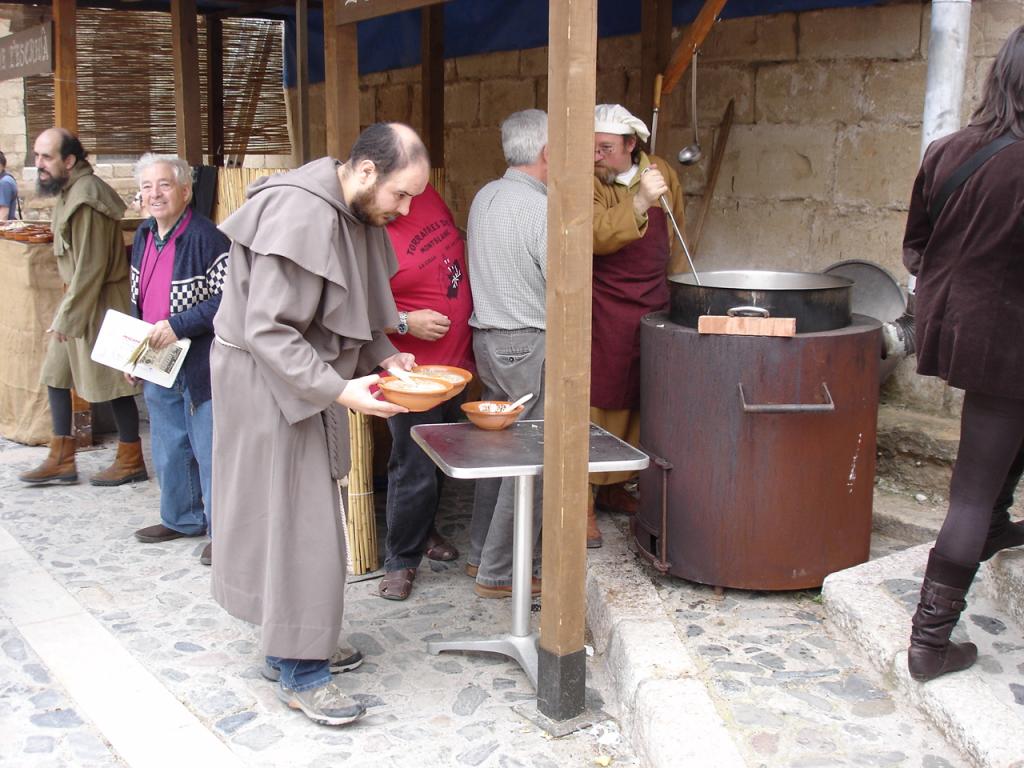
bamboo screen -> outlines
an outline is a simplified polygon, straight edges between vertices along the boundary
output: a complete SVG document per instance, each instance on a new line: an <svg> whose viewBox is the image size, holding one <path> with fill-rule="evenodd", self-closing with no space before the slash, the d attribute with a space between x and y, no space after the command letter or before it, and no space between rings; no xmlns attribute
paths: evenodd
<svg viewBox="0 0 1024 768"><path fill-rule="evenodd" d="M136 155L146 151L173 154L176 150L175 106L170 14L154 12L121 12L80 8L77 13L77 90L80 139L91 154ZM252 19L224 19L223 30L225 154L287 154L291 153L282 80L282 32L280 22ZM26 116L29 150L36 135L53 124L53 75L26 77ZM209 151L206 109L206 46L205 19L199 17L199 43L202 121L205 151Z"/></svg>

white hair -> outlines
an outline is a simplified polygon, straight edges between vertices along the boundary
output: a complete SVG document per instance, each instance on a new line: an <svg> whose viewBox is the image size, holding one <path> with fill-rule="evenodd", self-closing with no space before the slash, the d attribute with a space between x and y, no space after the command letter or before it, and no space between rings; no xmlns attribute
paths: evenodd
<svg viewBox="0 0 1024 768"><path fill-rule="evenodd" d="M548 122L547 114L542 110L528 109L510 114L501 124L501 136L504 155L509 166L518 166L529 165L537 161L542 151L547 144Z"/></svg>
<svg viewBox="0 0 1024 768"><path fill-rule="evenodd" d="M157 164L166 164L172 168L177 182L181 187L192 187L192 170L188 163L179 157L171 155L160 155L152 153L146 153L136 163L134 169L134 176L137 185L141 186L141 178L144 171Z"/></svg>

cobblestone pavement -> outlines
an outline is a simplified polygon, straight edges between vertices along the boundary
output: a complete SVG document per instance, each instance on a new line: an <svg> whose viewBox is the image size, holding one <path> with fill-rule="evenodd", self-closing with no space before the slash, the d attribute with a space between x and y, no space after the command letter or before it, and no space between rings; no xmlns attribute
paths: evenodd
<svg viewBox="0 0 1024 768"><path fill-rule="evenodd" d="M136 658L248 765L259 766L435 766L544 766L639 765L612 719L555 741L511 709L534 696L523 674L509 660L482 654L425 655L422 644L432 638L498 632L508 624L508 603L476 599L462 563L424 563L408 602L388 603L376 597L377 580L349 584L346 611L348 637L368 658L363 666L340 681L367 704L368 716L344 729L321 728L284 709L260 674L256 630L225 615L209 596L209 571L196 563L204 540L181 540L160 545L139 545L130 535L134 529L156 521L156 484L152 482L108 490L81 485L50 489L24 488L13 476L40 459L43 451L0 442L0 524ZM782 593L729 590L717 597L711 588L660 575L637 562L648 574L689 653L693 656L717 709L750 767L895 766L902 768L956 768L967 764L928 721L892 694L875 671L858 665L850 639L830 634L817 590ZM0 766L115 766L123 764L5 617L0 619ZM450 481L442 510L442 531L465 551L471 494L470 483ZM588 662L589 704L614 715L600 653ZM898 537L875 535L871 553L874 559L913 544ZM109 448L80 455L80 473L87 477L111 458ZM625 517L605 521L624 528Z"/></svg>
<svg viewBox="0 0 1024 768"><path fill-rule="evenodd" d="M966 763L934 726L909 705L895 698L875 670L859 666L851 657L853 649L847 639L835 636L826 628L819 590L771 593L728 589L719 597L712 588L657 573L647 568L665 607L687 649L696 662L716 706L750 768L813 768L828 766L897 766L907 768L958 768ZM906 547L908 542L875 535L872 544L872 560Z"/></svg>
<svg viewBox="0 0 1024 768"><path fill-rule="evenodd" d="M401 604L377 598L377 580L350 583L345 601L348 637L367 657L362 667L339 677L342 686L368 706L368 715L344 729L320 727L278 702L273 685L261 678L257 630L225 614L209 597L209 570L197 562L205 539L182 539L163 544L140 545L131 535L134 530L157 521L157 487L154 481L115 488L93 488L85 480L112 459L112 447L79 454L80 485L43 488L24 487L14 476L41 460L45 450L0 441L0 525L137 660L248 766L435 766L530 767L589 766L608 760L617 767L638 765L612 718L558 740L552 738L512 709L535 696L524 675L513 662L491 654L425 654L424 642L434 638L489 634L503 630L510 621L509 601L478 599L462 569L464 560L422 566L411 599ZM118 766L124 764L8 619L0 613L0 766L15 768ZM472 492L468 483L450 482L441 528L465 550ZM615 714L606 694L601 656L588 660L588 705Z"/></svg>

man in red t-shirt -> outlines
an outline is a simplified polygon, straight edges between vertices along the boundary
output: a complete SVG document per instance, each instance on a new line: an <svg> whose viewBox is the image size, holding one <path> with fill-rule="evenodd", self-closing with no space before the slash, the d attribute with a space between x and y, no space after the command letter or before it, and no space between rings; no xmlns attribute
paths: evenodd
<svg viewBox="0 0 1024 768"><path fill-rule="evenodd" d="M474 370L471 330L468 323L473 308L463 243L450 211L439 194L431 186L412 200L409 215L395 219L387 227L400 267L390 282L399 314L399 324L389 338L400 352L413 353L419 364L443 364ZM411 426L458 421L463 394L425 412L399 414L387 419L393 442L388 467L388 491L386 508L385 575L379 587L379 595L389 600L405 600L408 596L423 554L434 560L454 560L459 552L433 528L440 497L442 476L432 461L411 438Z"/></svg>

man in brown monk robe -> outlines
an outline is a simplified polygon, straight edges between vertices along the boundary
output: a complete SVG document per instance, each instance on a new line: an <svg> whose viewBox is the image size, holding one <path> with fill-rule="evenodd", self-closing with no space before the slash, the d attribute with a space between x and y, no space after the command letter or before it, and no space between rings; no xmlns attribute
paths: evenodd
<svg viewBox="0 0 1024 768"><path fill-rule="evenodd" d="M384 226L394 216L408 214L411 198L425 189L430 168L425 147L411 128L398 124L375 124L359 136L346 163L326 157L285 174L260 180L249 189L247 203L220 227L233 241L222 301L214 323L216 337L211 356L214 411L213 464L213 595L230 614L261 626L265 677L279 681L278 697L321 724L340 725L362 716L365 707L344 693L330 675L358 664L358 653L337 647L342 621L346 567L345 533L336 480L347 473L349 460L346 409L386 417L406 411L371 395L375 366L412 368L414 356L397 352L384 333L399 322L388 280L398 266Z"/></svg>
<svg viewBox="0 0 1024 768"><path fill-rule="evenodd" d="M665 196L680 227L684 224L684 196L677 176L667 162L643 152L639 144L650 136L646 125L620 105L598 104L595 113L594 254L593 277L591 421L636 447L639 443L640 403L640 319L650 312L667 309L669 298L667 278L674 236L658 198ZM634 515L638 500L623 487L631 472L591 474L591 483L597 486L596 507ZM600 547L603 541L595 519L595 500L593 493L588 511L587 547Z"/></svg>

